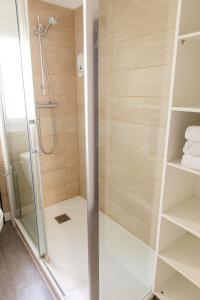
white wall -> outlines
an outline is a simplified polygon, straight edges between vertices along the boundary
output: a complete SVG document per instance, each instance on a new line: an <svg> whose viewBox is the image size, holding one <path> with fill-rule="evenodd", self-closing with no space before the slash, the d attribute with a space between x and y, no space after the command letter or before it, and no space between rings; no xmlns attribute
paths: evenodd
<svg viewBox="0 0 200 300"><path fill-rule="evenodd" d="M24 93L23 84L21 64L18 32L15 1L13 0L7 0L5 1L0 1L0 77L1 89L0 91L3 99L5 111L5 120L8 125L8 131L22 131L26 130L25 117L26 119L25 110Z"/></svg>

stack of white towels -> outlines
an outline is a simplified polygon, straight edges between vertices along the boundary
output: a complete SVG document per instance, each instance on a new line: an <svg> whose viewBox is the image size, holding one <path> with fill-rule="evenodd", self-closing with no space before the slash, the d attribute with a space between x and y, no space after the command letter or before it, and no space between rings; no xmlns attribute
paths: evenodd
<svg viewBox="0 0 200 300"><path fill-rule="evenodd" d="M183 149L184 154L182 158L182 165L185 167L196 170L200 170L200 126L192 126L188 127L185 133L185 136L186 140L187 140Z"/></svg>

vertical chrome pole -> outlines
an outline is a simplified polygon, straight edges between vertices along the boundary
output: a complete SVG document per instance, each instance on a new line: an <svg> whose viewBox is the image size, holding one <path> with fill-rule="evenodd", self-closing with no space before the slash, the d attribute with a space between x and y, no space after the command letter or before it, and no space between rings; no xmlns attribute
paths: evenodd
<svg viewBox="0 0 200 300"><path fill-rule="evenodd" d="M36 34L38 35L39 51L40 55L40 60L41 76L41 85L40 87L44 96L45 96L46 92L45 91L45 81L44 68L43 51L44 50L42 46L42 38L41 34L42 35L40 22L40 18L41 17L37 16L36 21L37 22L36 27L36 32L37 30Z"/></svg>
<svg viewBox="0 0 200 300"><path fill-rule="evenodd" d="M88 238L89 260L89 300L99 300L99 225L98 188L98 75L98 8L98 0L84 0L84 50L85 72L85 113L86 147L86 169L87 195L88 217Z"/></svg>

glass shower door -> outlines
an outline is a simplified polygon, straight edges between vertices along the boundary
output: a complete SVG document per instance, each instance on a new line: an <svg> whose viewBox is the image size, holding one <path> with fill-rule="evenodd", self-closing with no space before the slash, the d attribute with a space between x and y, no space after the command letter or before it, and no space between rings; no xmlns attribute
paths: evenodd
<svg viewBox="0 0 200 300"><path fill-rule="evenodd" d="M10 0L6 1L1 1L0 6L0 60L1 70L0 75L2 107L2 116L4 123L4 142L6 145L9 165L12 167L12 176L15 205L15 215L21 222L21 223L38 250L40 250L38 230L38 220L36 210L35 187L33 177L33 158L34 154L30 144L30 130L33 121L28 120L27 115L22 66L19 38L17 17L15 0Z"/></svg>
<svg viewBox="0 0 200 300"><path fill-rule="evenodd" d="M177 1L159 1L99 0L99 190L100 264L100 296L101 300L140 299L146 299L151 295L153 276L158 219L164 151L165 130L167 121L167 105L169 97L171 68L172 64L174 32L176 21L176 7Z"/></svg>

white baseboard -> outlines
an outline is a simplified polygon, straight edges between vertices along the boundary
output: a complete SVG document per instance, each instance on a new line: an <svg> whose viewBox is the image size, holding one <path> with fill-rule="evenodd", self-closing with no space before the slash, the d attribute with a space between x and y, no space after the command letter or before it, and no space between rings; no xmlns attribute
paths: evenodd
<svg viewBox="0 0 200 300"><path fill-rule="evenodd" d="M4 218L6 222L10 221L11 220L11 216L10 212L5 212L4 214Z"/></svg>

